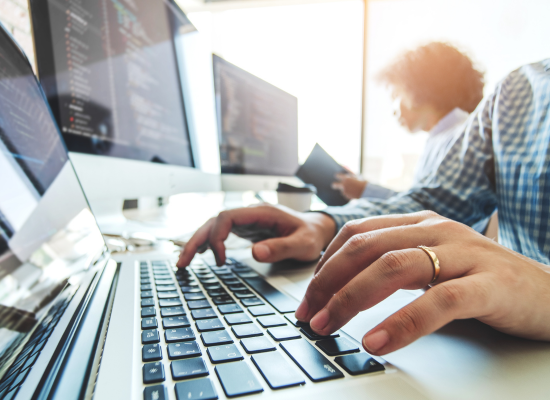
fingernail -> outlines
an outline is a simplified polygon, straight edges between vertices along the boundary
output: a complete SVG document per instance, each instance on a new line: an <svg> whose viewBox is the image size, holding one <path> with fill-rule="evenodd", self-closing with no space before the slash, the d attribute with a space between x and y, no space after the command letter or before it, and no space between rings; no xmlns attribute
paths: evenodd
<svg viewBox="0 0 550 400"><path fill-rule="evenodd" d="M310 324L311 328L316 331L319 331L325 328L328 324L330 317L328 310L324 309L323 309L319 312L311 319Z"/></svg>
<svg viewBox="0 0 550 400"><path fill-rule="evenodd" d="M269 247L264 244L255 244L253 248L253 252L257 260L264 260L268 258L271 254Z"/></svg>
<svg viewBox="0 0 550 400"><path fill-rule="evenodd" d="M309 311L308 305L307 303L307 299L304 297L301 303L297 309L295 313L295 316L298 320L306 322L305 320Z"/></svg>
<svg viewBox="0 0 550 400"><path fill-rule="evenodd" d="M380 330L371 334L367 334L363 340L363 344L367 351L372 352L376 352L384 347L389 341L389 336L386 330Z"/></svg>

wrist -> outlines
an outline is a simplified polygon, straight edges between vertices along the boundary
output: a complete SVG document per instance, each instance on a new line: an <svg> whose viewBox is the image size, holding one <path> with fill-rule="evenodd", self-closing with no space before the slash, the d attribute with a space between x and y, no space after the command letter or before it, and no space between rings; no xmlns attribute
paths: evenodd
<svg viewBox="0 0 550 400"><path fill-rule="evenodd" d="M304 214L304 218L316 232L316 238L320 240L322 244L322 248L325 249L335 236L337 232L337 227L334 219L327 214L322 212L310 212Z"/></svg>

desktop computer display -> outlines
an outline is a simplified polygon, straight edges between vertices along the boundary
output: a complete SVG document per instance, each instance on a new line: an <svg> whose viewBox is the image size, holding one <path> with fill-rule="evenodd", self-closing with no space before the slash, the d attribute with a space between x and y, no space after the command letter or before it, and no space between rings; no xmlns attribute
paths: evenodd
<svg viewBox="0 0 550 400"><path fill-rule="evenodd" d="M69 150L78 152L193 167L193 162L182 99L181 89L172 38L174 25L169 19L167 5L162 1L138 0L130 3L121 1L97 1L89 2L48 0L48 20L51 36L51 49L39 43L38 67L43 85Z"/></svg>
<svg viewBox="0 0 550 400"><path fill-rule="evenodd" d="M264 175L286 177L293 176L298 168L297 105L297 98L219 57L214 54L213 62L219 137L221 170L222 174L243 175Z"/></svg>
<svg viewBox="0 0 550 400"><path fill-rule="evenodd" d="M201 155L218 154L215 126L210 134L204 131L190 131L186 110L185 82L190 82L190 77L182 76L182 59L189 63L191 58L179 52L186 42L182 37L195 35L196 30L173 0L136 0L130 1L108 0L87 1L73 0L30 0L30 6L35 44L38 74L85 191L96 214L120 213L123 199L154 198L185 192L212 191L219 190L219 166L201 159ZM191 118L192 126L206 126L201 121ZM216 118L212 100L211 119Z"/></svg>

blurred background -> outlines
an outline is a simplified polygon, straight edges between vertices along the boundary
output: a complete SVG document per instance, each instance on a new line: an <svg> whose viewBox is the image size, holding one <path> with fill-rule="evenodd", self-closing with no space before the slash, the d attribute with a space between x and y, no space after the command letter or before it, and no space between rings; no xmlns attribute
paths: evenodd
<svg viewBox="0 0 550 400"><path fill-rule="evenodd" d="M374 75L400 53L434 40L447 42L467 53L486 74L485 94L489 94L501 78L520 65L550 57L550 25L547 21L550 14L550 1L544 0L359 0L326 1L300 0L295 1L279 0L208 1L196 0L179 0L179 4L218 55L299 98L299 159L303 162L317 141L338 161L369 180L397 190L407 189L410 184L416 163L427 137L425 133L409 134L393 119L390 94L373 80ZM27 0L0 0L0 20L12 33L33 64L34 52L31 37Z"/></svg>

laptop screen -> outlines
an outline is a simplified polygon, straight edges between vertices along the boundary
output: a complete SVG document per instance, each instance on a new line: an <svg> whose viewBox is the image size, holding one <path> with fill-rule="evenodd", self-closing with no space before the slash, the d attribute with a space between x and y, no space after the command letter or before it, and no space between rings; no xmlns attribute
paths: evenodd
<svg viewBox="0 0 550 400"><path fill-rule="evenodd" d="M42 318L55 303L58 297L66 288L78 286L79 280L95 259L100 256L104 248L104 243L70 162L59 132L45 98L26 58L0 24L0 377L17 356L18 351L25 343Z"/></svg>

